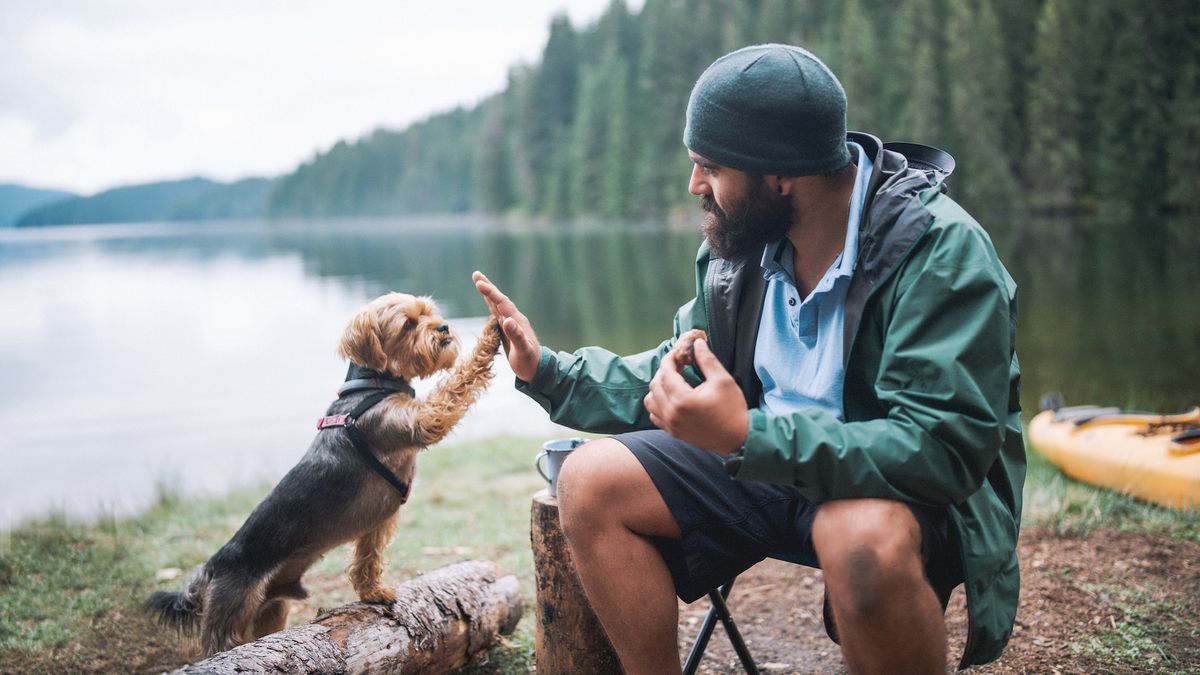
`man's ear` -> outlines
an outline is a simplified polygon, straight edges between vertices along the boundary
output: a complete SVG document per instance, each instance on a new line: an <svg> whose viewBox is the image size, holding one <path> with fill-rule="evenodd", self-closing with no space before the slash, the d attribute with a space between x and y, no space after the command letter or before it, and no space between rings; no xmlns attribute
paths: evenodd
<svg viewBox="0 0 1200 675"><path fill-rule="evenodd" d="M769 188L781 196L791 196L795 182L793 178L785 176L765 175L764 178Z"/></svg>

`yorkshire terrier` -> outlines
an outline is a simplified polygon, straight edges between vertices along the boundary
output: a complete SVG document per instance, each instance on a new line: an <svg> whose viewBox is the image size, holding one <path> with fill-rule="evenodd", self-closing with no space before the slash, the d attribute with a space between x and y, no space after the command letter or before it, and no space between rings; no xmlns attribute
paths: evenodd
<svg viewBox="0 0 1200 675"><path fill-rule="evenodd" d="M147 608L166 623L189 633L199 623L201 648L206 656L285 628L290 600L308 597L300 579L307 569L333 547L353 540L356 549L348 571L352 586L363 602L391 604L396 598L394 591L382 585L383 549L391 541L400 506L406 502L418 451L443 439L482 392L492 377L491 362L502 340L496 318L489 320L472 354L455 367L459 342L430 299L392 292L374 300L350 320L337 351L351 363L346 382L318 425L318 432L308 451L254 510L232 538L199 568L182 592L155 592L146 602ZM453 372L424 400L417 399L408 381L453 368Z"/></svg>

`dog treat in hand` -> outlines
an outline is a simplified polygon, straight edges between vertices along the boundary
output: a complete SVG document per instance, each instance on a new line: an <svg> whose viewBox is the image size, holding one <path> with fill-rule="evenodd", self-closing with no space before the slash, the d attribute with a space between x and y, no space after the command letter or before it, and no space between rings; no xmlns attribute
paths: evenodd
<svg viewBox="0 0 1200 675"><path fill-rule="evenodd" d="M695 364L695 348L694 344L696 340L703 340L707 341L707 335L705 331L698 329L691 329L680 335L673 349L673 357L677 365L681 368L685 366Z"/></svg>

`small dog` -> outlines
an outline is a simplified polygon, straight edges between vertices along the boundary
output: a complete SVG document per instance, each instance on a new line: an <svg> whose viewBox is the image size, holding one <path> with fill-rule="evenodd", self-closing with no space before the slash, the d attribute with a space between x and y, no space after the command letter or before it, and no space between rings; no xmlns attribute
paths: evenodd
<svg viewBox="0 0 1200 675"><path fill-rule="evenodd" d="M372 301L351 320L342 336L339 354L351 362L350 371L337 399L318 423L319 432L305 455L254 510L237 533L196 571L183 592L155 592L145 605L165 623L188 633L199 622L202 652L207 656L285 628L290 600L308 597L300 579L307 569L330 549L350 541L355 542L355 554L348 571L352 585L363 602L394 603L395 593L381 584L384 548L391 539L400 507L407 499L418 451L443 439L491 380L491 362L500 345L500 328L493 316L471 355L455 368L459 343L430 299L392 292ZM453 368L453 372L425 400L417 400L407 381Z"/></svg>

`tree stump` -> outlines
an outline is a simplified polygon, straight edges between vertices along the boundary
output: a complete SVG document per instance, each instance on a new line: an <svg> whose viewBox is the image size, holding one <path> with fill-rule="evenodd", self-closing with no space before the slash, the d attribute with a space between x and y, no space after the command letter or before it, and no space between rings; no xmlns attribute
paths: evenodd
<svg viewBox="0 0 1200 675"><path fill-rule="evenodd" d="M486 561L467 561L443 567L397 586L397 602L390 606L357 602L320 613L312 622L286 629L177 670L174 674L319 673L447 673L464 667L513 631L523 612L516 576L507 575L494 563Z"/></svg>
<svg viewBox="0 0 1200 675"><path fill-rule="evenodd" d="M558 503L545 489L533 496L531 534L536 586L536 670L539 675L555 675L581 673L602 674L622 672L617 656L584 593L560 525Z"/></svg>

